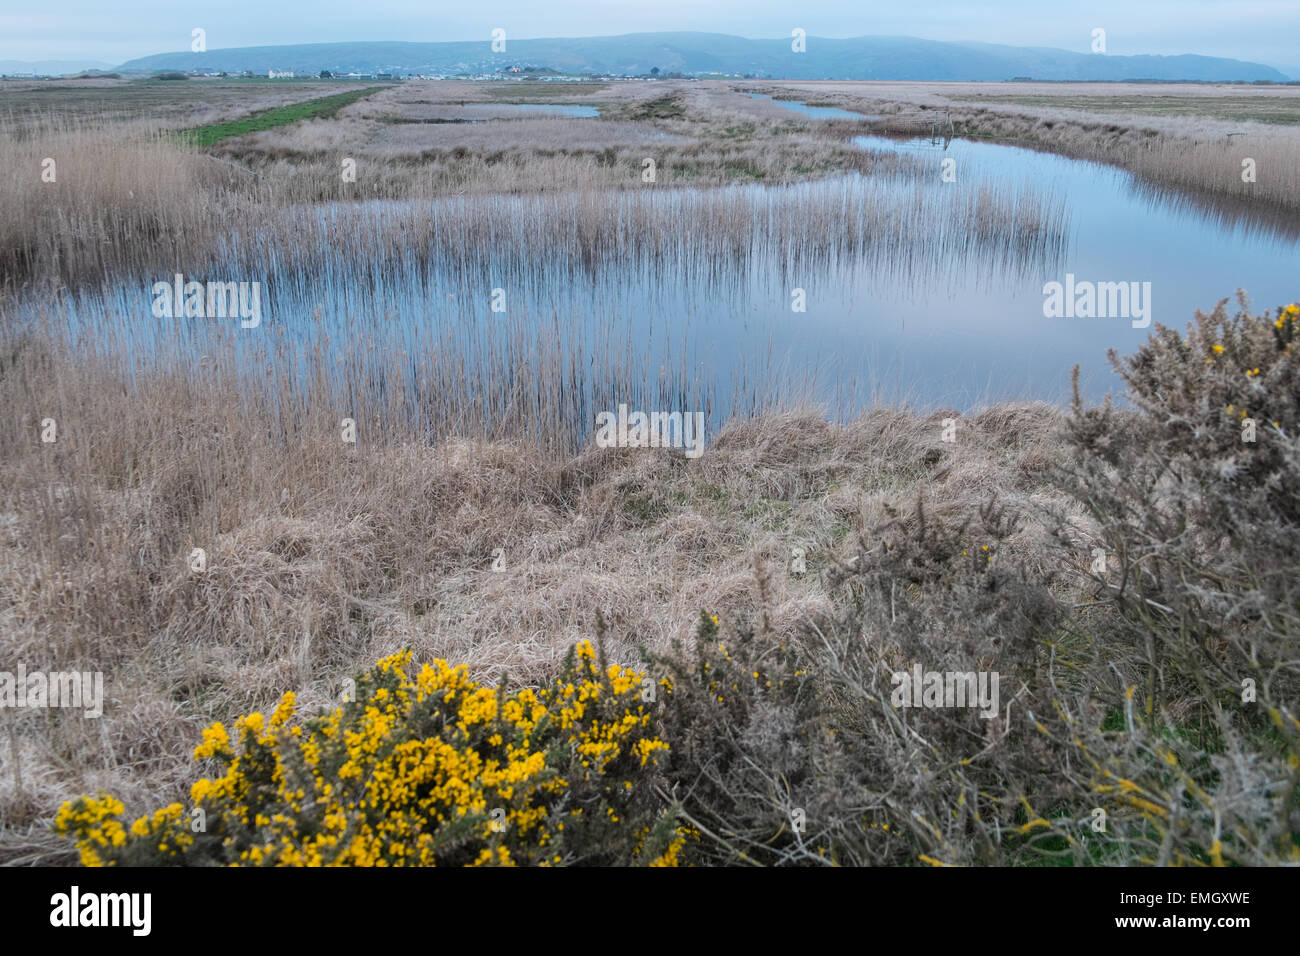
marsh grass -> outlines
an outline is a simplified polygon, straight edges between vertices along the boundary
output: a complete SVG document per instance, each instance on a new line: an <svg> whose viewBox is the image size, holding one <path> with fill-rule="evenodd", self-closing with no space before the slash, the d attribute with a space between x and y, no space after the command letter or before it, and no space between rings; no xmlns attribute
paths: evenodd
<svg viewBox="0 0 1300 956"><path fill-rule="evenodd" d="M0 421L0 441L16 451L0 465L0 618L7 654L34 667L90 665L105 672L106 717L98 722L52 713L10 711L19 760L0 783L5 860L61 860L59 844L40 836L60 800L104 788L138 808L182 798L194 769L188 757L203 724L264 706L291 687L309 711L336 698L341 680L367 661L410 645L419 656L469 661L478 678L533 683L549 678L572 641L590 634L598 611L610 624L610 654L630 664L639 643L664 649L706 606L739 613L758 599L750 566L755 552L783 564L791 540L806 542L817 556L840 542L858 513L921 487L955 503L979 488L1006 486L1037 494L1043 448L1024 439L1024 428L1047 430L1057 414L1047 406L1029 406L1020 418L977 417L959 466L932 463L938 420L889 408L836 427L817 409L739 417L709 439L707 455L694 464L675 452L582 448L574 455L505 430L500 441L430 434L385 411L394 394L374 390L371 371L391 366L358 343L342 371L313 352L300 361L271 351L260 366L213 341L186 362L132 348L130 339L63 341L51 331L10 329L0 351L0 401L16 412ZM815 576L785 576L767 592L773 625L787 634L826 598ZM449 365L420 398L479 423L484 391ZM500 400L527 416L570 369L549 369L534 352L525 371L540 387L508 390ZM342 443L338 420L349 412L358 421L357 445ZM42 445L39 424L47 417L58 421L58 441ZM192 548L206 549L208 570L198 575L187 566ZM504 549L505 573L491 571L495 548ZM1016 454L1007 454L1008 426L1017 429Z"/></svg>
<svg viewBox="0 0 1300 956"><path fill-rule="evenodd" d="M284 249L283 258L314 269L322 258L352 259L365 268L395 254L451 258L465 263L517 259L539 248L571 269L621 261L661 261L674 249L688 268L692 259L744 258L760 247L782 258L841 256L914 248L939 256L973 244L1001 257L1035 251L1060 241L1063 225L1059 201L1031 193L984 192L953 204L939 189L898 190L899 179L842 179L819 188L802 185L775 191L670 191L642 188L609 195L589 190L538 198L487 197L476 201L451 199L442 204L413 202L379 215L333 207L328 218L303 203L324 199L413 199L398 182L390 196L366 183L338 183L328 192L302 195L294 188L174 146L162 133L145 133L121 139L81 126L56 125L39 138L4 143L0 201L15 214L6 218L0 251L10 283L39 275L77 286L143 270L224 266L245 267L271 249ZM33 187L32 174L51 153L62 158L57 181ZM692 225L682 234L670 227L683 223Z"/></svg>
<svg viewBox="0 0 1300 956"><path fill-rule="evenodd" d="M308 119L330 119L341 109L379 91L385 87L366 87L287 105L255 112L238 120L201 126L183 130L179 135L183 142L201 148L211 146L224 139L270 129Z"/></svg>
<svg viewBox="0 0 1300 956"><path fill-rule="evenodd" d="M973 93L963 97L973 102L999 103L1055 109L1067 109L1093 113L1187 117L1193 119L1211 117L1216 119L1286 125L1300 125L1300 96L1260 96L1240 95L1207 97L1202 95L1183 96L1171 95L1078 95L1072 91L1063 95L1033 95L1019 96Z"/></svg>
<svg viewBox="0 0 1300 956"><path fill-rule="evenodd" d="M18 263L84 277L70 288L13 289L7 320L79 353L104 355L127 368L168 368L187 376L202 357L222 356L256 381L272 382L282 415L296 421L303 407L324 406L381 428L411 429L430 438L521 439L571 455L584 445L597 411L618 405L703 412L715 431L729 416L761 412L793 382L801 399L834 403L834 415L853 415L865 403L852 369L818 371L747 340L725 356L696 353L692 320L653 330L639 316L644 310L699 315L750 295L783 302L791 285L844 282L859 269L916 282L937 281L975 261L989 274L1037 268L1060 252L1065 229L1060 205L1032 190L981 189L956 196L903 176L849 178L777 188L747 187L450 198L426 201L281 205L274 219L255 227L246 220L261 208L231 189L229 207L210 207L219 224L178 225L167 241L141 242L136 221L98 223L99 232L122 229L122 243L82 250L36 245ZM245 331L236 320L154 318L153 283L171 283L176 272L188 279L259 282L264 325ZM510 296L505 313L492 312L493 289Z"/></svg>

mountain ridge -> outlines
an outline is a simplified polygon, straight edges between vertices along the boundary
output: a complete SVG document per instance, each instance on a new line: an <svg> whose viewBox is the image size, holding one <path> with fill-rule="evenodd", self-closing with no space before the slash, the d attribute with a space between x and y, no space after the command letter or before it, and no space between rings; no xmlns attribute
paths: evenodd
<svg viewBox="0 0 1300 956"><path fill-rule="evenodd" d="M1141 79L1212 82L1289 81L1287 74L1263 64L1195 54L1168 55L1124 55L1088 54L1046 47L1020 47L989 43L936 41L902 36L870 36L842 39L806 37L807 52L792 52L790 38L750 39L727 34L668 32L596 37L508 39L505 52L492 52L490 40L429 42L379 41L277 45L156 54L127 61L116 69L123 72L180 71L265 72L269 70L458 74L495 73L512 67L546 69L578 74L643 75L654 69L691 75L734 74L758 78L871 80L990 81L1026 78L1049 81L1112 81Z"/></svg>
<svg viewBox="0 0 1300 956"><path fill-rule="evenodd" d="M71 58L58 60L42 60L28 61L12 59L0 59L0 74L22 73L27 74L50 74L57 75L82 72L91 70L103 72L112 69L111 63L95 60Z"/></svg>

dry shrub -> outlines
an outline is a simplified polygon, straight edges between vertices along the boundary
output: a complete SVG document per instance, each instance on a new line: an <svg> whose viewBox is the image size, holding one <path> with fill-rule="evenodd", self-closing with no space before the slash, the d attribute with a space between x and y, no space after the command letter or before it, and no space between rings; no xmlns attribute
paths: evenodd
<svg viewBox="0 0 1300 956"><path fill-rule="evenodd" d="M1042 583L1001 562L999 543L1014 534L1019 518L991 502L977 509L949 508L941 520L918 504L859 534L857 553L830 573L834 612L814 616L794 641L778 641L764 625L743 625L720 639L706 620L692 657L683 652L651 659L673 676L673 690L665 714L672 772L681 815L702 833L700 858L718 863L882 865L931 860L947 863L998 862L1005 850L1001 834L1014 832L1020 797L1034 788L1039 747L1008 747L1005 710L1014 696L1023 707L1023 682L1033 680L1034 635L1053 632L1061 613ZM925 671L997 672L1002 706L991 719L972 709L901 710L893 705L894 673L908 671L915 662Z"/></svg>
<svg viewBox="0 0 1300 956"><path fill-rule="evenodd" d="M1062 470L1060 485L1088 508L1107 569L1094 572L1094 606L1107 612L1098 620L1107 648L1090 647L1099 688L1105 663L1115 676L1100 700L1111 709L1118 736L1082 732L1079 707L1061 707L1043 721L1060 742L1075 741L1094 771L1079 782L1108 802L1138 808L1143 823L1124 835L1143 861L1263 864L1300 857L1300 663L1296 657L1300 604L1298 523L1300 519L1300 376L1294 344L1300 311L1296 305L1253 316L1243 295L1235 315L1221 302L1211 313L1199 313L1185 336L1161 326L1132 357L1112 357L1138 413L1129 416L1111 406L1075 411L1069 430L1074 454Z"/></svg>
<svg viewBox="0 0 1300 956"><path fill-rule="evenodd" d="M719 636L716 620L703 620L695 647L649 658L673 678L664 736L673 743L670 799L702 835L697 858L713 863L994 864L1047 861L1080 864L1275 864L1300 858L1300 663L1296 659L1300 585L1296 584L1300 394L1294 349L1300 305L1254 317L1243 300L1240 312L1200 314L1186 337L1160 326L1136 355L1116 361L1135 409L1076 407L1062 432L1069 450L1052 477L1089 516L1082 523L1057 506L1035 516L1057 530L1053 562L1025 563L1007 546L1020 532L1021 516L997 502L895 511L859 535L858 552L830 574L835 613L814 617L794 642L745 623ZM930 671L999 674L999 712L993 719L961 706L899 707L894 677L915 665Z"/></svg>

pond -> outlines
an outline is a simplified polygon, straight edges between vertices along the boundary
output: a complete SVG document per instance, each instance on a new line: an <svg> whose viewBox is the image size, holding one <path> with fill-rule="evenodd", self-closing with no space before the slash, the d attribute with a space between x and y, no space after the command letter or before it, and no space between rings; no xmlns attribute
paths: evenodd
<svg viewBox="0 0 1300 956"><path fill-rule="evenodd" d="M1156 188L1117 168L1020 148L968 141L896 140L860 136L853 141L863 149L920 159L936 180L943 180L945 166L952 181L943 183L955 196L991 185L1027 184L1051 190L1065 199L1070 221L1069 241L1059 262L980 288L970 275L946 287L920 288L874 283L867 276L852 301L893 349L901 381L915 382L921 395L937 397L960 382L970 388L982 377L993 395L1023 394L1052 399L1074 361L1088 372L1090 395L1123 383L1105 374L1104 351L1130 352L1146 339L1155 322L1182 330L1198 308L1205 310L1245 288L1256 311L1295 301L1300 270L1300 223L1228 203L1212 203ZM1067 284L1073 276L1073 283L1139 283L1149 294L1150 316L1134 320L1123 317L1050 317L1044 314L1046 283Z"/></svg>
<svg viewBox="0 0 1300 956"><path fill-rule="evenodd" d="M855 120L867 118L865 114L854 112L832 107L809 106L800 101L790 100L776 100L771 95L750 93L751 98L769 101L780 107L797 113L807 118L818 119L850 119Z"/></svg>
<svg viewBox="0 0 1300 956"><path fill-rule="evenodd" d="M1094 400L1122 385L1105 360L1107 349L1132 352L1159 323L1178 328L1244 287L1257 311L1294 301L1300 260L1296 224L1153 189L1115 168L989 143L858 138L853 143L880 158L873 172L793 185L451 198L422 202L379 202L302 207L284 212L275 237L232 235L198 279L260 281L262 316L256 329L220 320L158 320L151 312L150 290L157 281L172 282L174 269L62 298L54 313L93 348L118 336L134 355L207 353L218 334L237 343L254 365L281 344L307 353L321 342L329 355L364 343L367 379L382 391L400 379L422 385L415 356L432 356L491 401L540 365L562 370L566 408L575 422L594 423L594 412L618 405L706 410L714 425L733 411L756 407L777 387L823 404L838 417L877 401L966 410L1003 399L1068 400L1070 368L1080 363L1085 394ZM1066 317L1048 309L1052 282L1072 291L1090 283L1110 289L1111 314Z"/></svg>
<svg viewBox="0 0 1300 956"><path fill-rule="evenodd" d="M504 103L500 104L467 104L464 109L474 111L531 114L541 114L551 116L562 116L574 118L594 118L600 116L597 108L592 106L567 104Z"/></svg>

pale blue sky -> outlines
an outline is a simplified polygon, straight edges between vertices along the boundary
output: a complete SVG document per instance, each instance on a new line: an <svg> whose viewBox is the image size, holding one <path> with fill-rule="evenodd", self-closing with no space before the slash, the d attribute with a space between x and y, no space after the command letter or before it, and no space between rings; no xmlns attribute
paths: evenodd
<svg viewBox="0 0 1300 956"><path fill-rule="evenodd" d="M420 0L66 0L49 4L19 4L10 0L0 12L0 60L94 59L116 64L138 56L189 49L191 29L204 27L209 48L355 40L485 40L494 27L504 27L511 38L606 35L644 31L697 30L753 37L786 37L796 25L813 36L908 35L928 38L1058 47L1088 53L1092 28L1106 28L1109 53L1198 53L1267 63L1283 69L1300 67L1300 0L920 0L801 0L797 3L768 0L510 0L471 4Z"/></svg>

